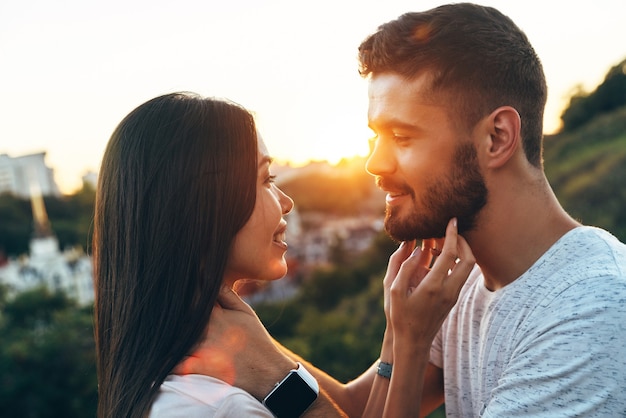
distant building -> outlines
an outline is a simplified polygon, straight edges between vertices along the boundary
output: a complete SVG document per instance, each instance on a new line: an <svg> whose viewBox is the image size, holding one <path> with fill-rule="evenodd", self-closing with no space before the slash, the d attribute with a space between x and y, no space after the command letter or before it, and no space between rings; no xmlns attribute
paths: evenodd
<svg viewBox="0 0 626 418"><path fill-rule="evenodd" d="M94 301L93 275L91 258L79 250L74 249L62 252L59 249L59 244L51 229L41 192L37 192L38 188L36 184L31 187L33 193L30 197L32 207L34 226L33 236L30 243L30 253L13 260L0 257L0 282L8 287L9 295L14 295L33 288L43 286L53 291L62 291L82 305L88 305Z"/></svg>
<svg viewBox="0 0 626 418"><path fill-rule="evenodd" d="M60 196L60 191L54 179L53 170L45 164L45 152L41 152L17 157L11 157L6 154L0 154L0 194L5 193L11 193L18 197L29 198L34 193L40 194L46 196Z"/></svg>
<svg viewBox="0 0 626 418"><path fill-rule="evenodd" d="M0 266L0 283L8 287L9 295L14 295L38 287L46 287L53 291L62 291L83 306L94 302L93 276L91 258L86 255L79 250L68 250L61 252L56 237L50 236L48 237L34 237L30 244L30 253L14 260L10 259Z"/></svg>
<svg viewBox="0 0 626 418"><path fill-rule="evenodd" d="M371 246L375 239L384 228L383 216L363 215L349 217L345 216L334 216L324 213L311 213L301 214L296 207L290 213L285 216L287 223L286 240L288 244L287 259L293 263L293 267L290 267L290 276L297 276L302 272L318 267L333 264L333 249L339 245L346 255L351 257L360 255Z"/></svg>

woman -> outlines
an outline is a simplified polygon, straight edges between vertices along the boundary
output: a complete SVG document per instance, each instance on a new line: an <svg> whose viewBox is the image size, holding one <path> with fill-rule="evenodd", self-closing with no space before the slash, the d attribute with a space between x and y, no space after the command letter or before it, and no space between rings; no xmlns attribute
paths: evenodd
<svg viewBox="0 0 626 418"><path fill-rule="evenodd" d="M346 417L342 409L354 416L382 416L383 407L390 416L416 402L392 387L405 387L416 378L410 367L400 367L393 375L375 366L345 386L271 339L252 310L231 289L239 279L274 280L287 274L284 215L293 208L293 201L275 186L270 170L271 159L248 111L228 101L203 98L193 94L175 93L152 99L131 112L114 131L103 157L96 200L94 239L96 348L98 353L99 417L296 417L305 412L306 417ZM391 366L397 346L404 349L402 335L420 334L418 340L429 344L474 263L468 245L457 233L456 222L450 222L441 254L430 270L431 252L414 250L414 243L403 244L391 258L384 284L388 325L381 352L381 365ZM396 364L411 363L411 355L396 356ZM396 330L411 328L394 337ZM311 377L302 362L315 374Z"/></svg>
<svg viewBox="0 0 626 418"><path fill-rule="evenodd" d="M286 275L284 234L287 226L283 216L293 208L293 201L275 186L270 170L271 161L261 139L257 137L253 116L241 106L222 100L203 98L193 94L175 93L155 98L139 106L122 121L112 135L103 158L97 191L93 247L94 251L96 295L95 311L99 393L98 417L145 417L151 412L155 416L174 416L173 405L184 408L190 397L170 396L181 388L166 378L204 336L211 313L221 287L231 287L240 278L275 280ZM224 404L232 416L273 416L262 404L246 393L215 379L196 375L193 387L214 394L204 405L191 405L202 410L202 416L210 416L211 402L218 403L231 396L238 401ZM195 416L178 410L176 415Z"/></svg>

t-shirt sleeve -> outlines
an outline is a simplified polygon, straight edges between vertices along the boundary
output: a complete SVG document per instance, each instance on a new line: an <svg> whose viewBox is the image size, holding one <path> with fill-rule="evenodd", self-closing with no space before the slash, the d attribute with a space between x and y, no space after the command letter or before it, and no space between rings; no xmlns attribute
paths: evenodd
<svg viewBox="0 0 626 418"><path fill-rule="evenodd" d="M591 417L626 416L626 397L623 392L626 387L626 343L626 307L624 282L620 282L621 289L607 289L602 283L603 278L598 278L591 287L587 282L583 293L579 287L580 283L567 289L557 297L558 303L549 304L543 311L535 313L544 317L540 320L536 319L513 354L482 412L482 417L569 417L580 416Z"/></svg>

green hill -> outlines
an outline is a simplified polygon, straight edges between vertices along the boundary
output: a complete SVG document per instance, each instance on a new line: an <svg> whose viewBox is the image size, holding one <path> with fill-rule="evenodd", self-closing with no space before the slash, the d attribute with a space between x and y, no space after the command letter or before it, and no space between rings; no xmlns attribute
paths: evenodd
<svg viewBox="0 0 626 418"><path fill-rule="evenodd" d="M626 138L626 70L626 60L609 71L605 80L595 91L584 97L579 95L572 99L571 105L563 114L563 119L570 113L573 106L587 110L586 122L574 128L570 127L555 135L546 136L544 144L544 158L546 174L558 197L567 211L583 223L597 226L607 229L623 241L626 241Z"/></svg>
<svg viewBox="0 0 626 418"><path fill-rule="evenodd" d="M626 106L616 111L595 118L583 126L570 133L564 133L546 137L544 156L546 174L563 206L573 216L582 222L602 227L610 231L623 241L626 241L626 144Z"/></svg>

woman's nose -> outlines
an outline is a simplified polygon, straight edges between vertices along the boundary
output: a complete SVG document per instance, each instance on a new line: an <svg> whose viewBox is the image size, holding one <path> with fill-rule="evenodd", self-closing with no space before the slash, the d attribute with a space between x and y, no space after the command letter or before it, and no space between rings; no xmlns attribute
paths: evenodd
<svg viewBox="0 0 626 418"><path fill-rule="evenodd" d="M283 214L288 214L292 210L294 206L294 202L293 199L286 194L279 188L277 186L277 190L279 194L279 198Z"/></svg>

